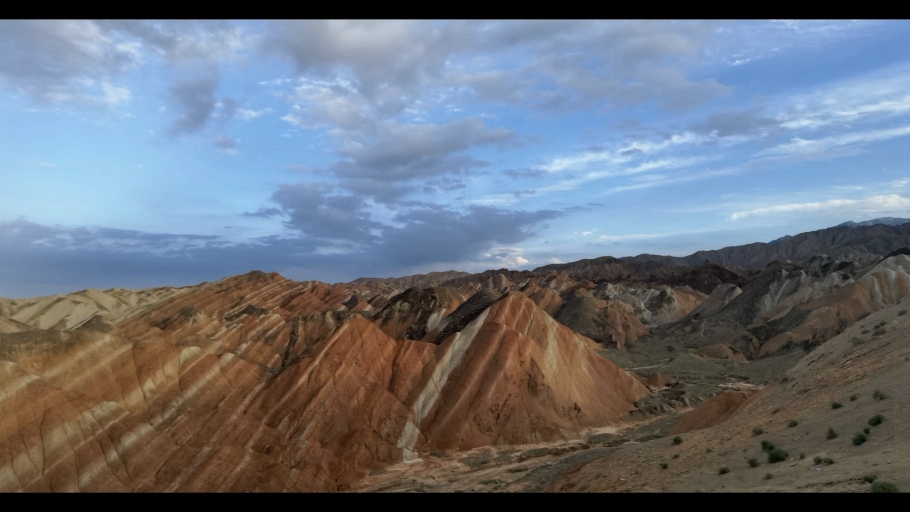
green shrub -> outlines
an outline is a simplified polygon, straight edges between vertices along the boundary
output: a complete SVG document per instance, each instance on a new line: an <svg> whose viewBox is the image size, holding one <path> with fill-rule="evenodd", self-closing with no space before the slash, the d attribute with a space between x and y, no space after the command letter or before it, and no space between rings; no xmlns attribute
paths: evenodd
<svg viewBox="0 0 910 512"><path fill-rule="evenodd" d="M666 469L668 468L668 464L666 463L661 463L659 464L661 468L662 469Z"/></svg>
<svg viewBox="0 0 910 512"><path fill-rule="evenodd" d="M832 428L834 427L829 427L829 428L826 435L826 439L829 440L833 439L837 437L838 437L838 433Z"/></svg>
<svg viewBox="0 0 910 512"><path fill-rule="evenodd" d="M674 445L678 445L682 443L683 439L679 436L675 436L672 441L672 442Z"/></svg>
<svg viewBox="0 0 910 512"><path fill-rule="evenodd" d="M852 395L849 397L850 401L854 401L858 398L857 395Z"/></svg>
<svg viewBox="0 0 910 512"><path fill-rule="evenodd" d="M763 429L759 427L754 427L752 430L752 434L756 436L760 435L763 433Z"/></svg>
<svg viewBox="0 0 910 512"><path fill-rule="evenodd" d="M718 471L718 475L723 475L729 473L729 468L725 467L721 467Z"/></svg>
<svg viewBox="0 0 910 512"><path fill-rule="evenodd" d="M853 445L858 446L866 442L868 437L864 434L859 433L854 436L852 441Z"/></svg>
<svg viewBox="0 0 910 512"><path fill-rule="evenodd" d="M840 408L843 407L843 404L835 401L836 402L832 402L831 407L832 409L836 409L835 410Z"/></svg>
<svg viewBox="0 0 910 512"><path fill-rule="evenodd" d="M788 455L787 452L779 448L775 448L768 452L768 463L775 463L787 460Z"/></svg>
<svg viewBox="0 0 910 512"><path fill-rule="evenodd" d="M794 420L792 420L788 423L788 427L794 427L798 426L798 421Z"/></svg>
<svg viewBox="0 0 910 512"><path fill-rule="evenodd" d="M877 414L872 417L869 418L868 423L868 424L872 426L877 426L884 422L884 418L881 414Z"/></svg>
<svg viewBox="0 0 910 512"><path fill-rule="evenodd" d="M877 475L873 475L868 475L864 476L863 481L866 483L871 483L875 481L877 477Z"/></svg>
<svg viewBox="0 0 910 512"><path fill-rule="evenodd" d="M759 466L759 462L758 459L754 458L749 458L748 461L749 466L754 468Z"/></svg>
<svg viewBox="0 0 910 512"><path fill-rule="evenodd" d="M822 458L819 456L815 456L813 459L814 464L818 465L822 463Z"/></svg>
<svg viewBox="0 0 910 512"><path fill-rule="evenodd" d="M871 491L877 493L895 493L900 491L896 484L890 482L886 482L877 480L871 484Z"/></svg>
<svg viewBox="0 0 910 512"><path fill-rule="evenodd" d="M766 440L762 440L761 443L761 447L763 451L768 452L769 452L775 448L773 444L770 442Z"/></svg>
<svg viewBox="0 0 910 512"><path fill-rule="evenodd" d="M835 461L831 458L830 457L826 457L822 459L821 462L827 465L835 464L834 463Z"/></svg>
<svg viewBox="0 0 910 512"><path fill-rule="evenodd" d="M870 435L871 429L869 427L865 427L864 429L863 427L863 433L868 435L869 433Z"/></svg>
<svg viewBox="0 0 910 512"><path fill-rule="evenodd" d="M805 453L800 453L799 459L801 460L805 459Z"/></svg>
<svg viewBox="0 0 910 512"><path fill-rule="evenodd" d="M888 398L887 394L879 390L875 390L873 393L873 398L876 400L882 400Z"/></svg>

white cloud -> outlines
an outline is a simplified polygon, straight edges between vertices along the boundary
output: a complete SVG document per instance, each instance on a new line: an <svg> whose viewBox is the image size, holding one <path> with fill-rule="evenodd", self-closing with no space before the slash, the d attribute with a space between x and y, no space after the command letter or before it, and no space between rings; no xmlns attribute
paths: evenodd
<svg viewBox="0 0 910 512"><path fill-rule="evenodd" d="M243 120L248 121L259 117L267 113L271 113L273 110L270 108L266 108L261 110L243 109L239 109L236 114L237 117Z"/></svg>
<svg viewBox="0 0 910 512"><path fill-rule="evenodd" d="M130 101L131 97L131 93L129 89L125 87L117 87L105 81L102 85L102 89L104 93L104 102L110 105L114 105Z"/></svg>
<svg viewBox="0 0 910 512"><path fill-rule="evenodd" d="M873 142L877 142L903 136L910 135L910 125L895 128L861 131L809 140L798 137L793 138L789 143L783 144L762 152L762 154L776 156L793 156L807 158L826 158L832 156L833 151L838 149L841 154L844 150L857 150L859 146Z"/></svg>
<svg viewBox="0 0 910 512"><path fill-rule="evenodd" d="M846 212L853 212L876 215L910 211L910 200L899 195L893 194L873 196L863 199L834 199L822 202L795 203L736 212L731 215L731 220L738 220L750 216L786 213L823 212L835 212L839 214Z"/></svg>

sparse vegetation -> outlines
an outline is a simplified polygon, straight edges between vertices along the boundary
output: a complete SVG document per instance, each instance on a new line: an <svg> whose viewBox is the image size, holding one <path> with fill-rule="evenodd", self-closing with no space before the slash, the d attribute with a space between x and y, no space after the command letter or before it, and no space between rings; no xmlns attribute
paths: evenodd
<svg viewBox="0 0 910 512"><path fill-rule="evenodd" d="M831 408L835 410L840 408L843 407L843 404L839 402L836 401L831 403Z"/></svg>
<svg viewBox="0 0 910 512"><path fill-rule="evenodd" d="M822 460L823 459L819 456L815 456L813 459L814 464L818 465L821 464Z"/></svg>
<svg viewBox="0 0 910 512"><path fill-rule="evenodd" d="M871 332L867 329L864 330L860 333L863 335L869 334L867 333Z"/></svg>
<svg viewBox="0 0 910 512"><path fill-rule="evenodd" d="M769 452L775 448L775 446L770 442L766 440L762 440L761 443L762 450L766 452Z"/></svg>
<svg viewBox="0 0 910 512"><path fill-rule="evenodd" d="M852 395L849 397L850 401L854 401L858 398L857 395Z"/></svg>
<svg viewBox="0 0 910 512"><path fill-rule="evenodd" d="M835 464L834 463L835 461L830 457L824 457L826 458L822 458L821 462L827 465Z"/></svg>
<svg viewBox="0 0 910 512"><path fill-rule="evenodd" d="M896 484L890 482L886 482L878 480L872 483L871 491L877 493L893 493L900 492Z"/></svg>
<svg viewBox="0 0 910 512"><path fill-rule="evenodd" d="M769 480L773 477L771 473L767 473L764 477L765 480Z"/></svg>
<svg viewBox="0 0 910 512"><path fill-rule="evenodd" d="M855 435L852 440L853 445L858 446L866 442L868 437L864 434L860 433Z"/></svg>
<svg viewBox="0 0 910 512"><path fill-rule="evenodd" d="M662 469L667 469L668 467L668 463L661 463L659 464L661 468Z"/></svg>
<svg viewBox="0 0 910 512"><path fill-rule="evenodd" d="M723 475L729 473L729 468L725 467L721 467L718 471L718 475Z"/></svg>
<svg viewBox="0 0 910 512"><path fill-rule="evenodd" d="M776 414L781 411L781 408L779 407L775 407L771 412L773 413L771 414Z"/></svg>
<svg viewBox="0 0 910 512"><path fill-rule="evenodd" d="M801 460L805 459L805 453L800 453L799 459Z"/></svg>
<svg viewBox="0 0 910 512"><path fill-rule="evenodd" d="M675 454L670 458L675 459L677 459L679 456L679 454Z"/></svg>
<svg viewBox="0 0 910 512"><path fill-rule="evenodd" d="M826 439L829 440L836 438L839 434L832 428L834 427L829 427L829 428L826 435Z"/></svg>
<svg viewBox="0 0 910 512"><path fill-rule="evenodd" d="M760 435L763 433L763 429L759 427L754 427L752 430L752 434L756 436Z"/></svg>
<svg viewBox="0 0 910 512"><path fill-rule="evenodd" d="M674 445L678 445L682 443L683 439L679 436L675 436L672 440L672 442Z"/></svg>
<svg viewBox="0 0 910 512"><path fill-rule="evenodd" d="M783 450L778 448L773 448L768 454L768 463L774 463L781 462L786 460L788 456L787 452Z"/></svg>
<svg viewBox="0 0 910 512"><path fill-rule="evenodd" d="M877 426L884 422L884 417L880 414L876 414L868 419L868 424L871 426Z"/></svg>
<svg viewBox="0 0 910 512"><path fill-rule="evenodd" d="M873 399L878 400L883 400L888 398L889 396L885 393L879 390L875 390L873 393Z"/></svg>
<svg viewBox="0 0 910 512"><path fill-rule="evenodd" d="M878 475L871 474L873 475L865 475L863 479L864 483L872 483L876 480L877 476Z"/></svg>
<svg viewBox="0 0 910 512"><path fill-rule="evenodd" d="M790 427L790 428L798 426L798 421L794 420L792 420L788 423L788 427Z"/></svg>
<svg viewBox="0 0 910 512"><path fill-rule="evenodd" d="M883 327L879 327L872 332L873 336L878 336L883 335L886 331L887 330Z"/></svg>
<svg viewBox="0 0 910 512"><path fill-rule="evenodd" d="M757 458L749 458L748 461L749 466L754 468L759 466L759 462Z"/></svg>
<svg viewBox="0 0 910 512"><path fill-rule="evenodd" d="M863 433L868 435L870 432L871 431L869 427L865 427L863 430Z"/></svg>

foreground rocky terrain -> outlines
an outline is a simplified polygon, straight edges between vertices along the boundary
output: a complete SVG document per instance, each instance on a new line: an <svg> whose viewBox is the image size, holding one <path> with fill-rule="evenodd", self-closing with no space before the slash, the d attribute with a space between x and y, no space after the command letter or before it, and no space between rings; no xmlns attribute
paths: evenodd
<svg viewBox="0 0 910 512"><path fill-rule="evenodd" d="M728 256L695 260L646 255L621 259L607 257L526 271L444 272L390 279L366 278L343 284L292 281L274 273L254 272L196 286L139 290L84 290L70 295L0 301L0 491L526 491L863 490L870 486L861 479L874 475L910 489L901 410L905 409L910 262L906 226L858 223L760 244L711 252ZM788 453L772 464L765 440ZM880 425L867 424L878 413L886 419ZM866 441L851 444L866 427Z"/></svg>

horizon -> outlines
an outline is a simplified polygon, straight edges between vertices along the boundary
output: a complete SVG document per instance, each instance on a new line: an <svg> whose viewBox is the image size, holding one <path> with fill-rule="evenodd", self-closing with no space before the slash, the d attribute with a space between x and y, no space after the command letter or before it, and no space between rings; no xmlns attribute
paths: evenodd
<svg viewBox="0 0 910 512"><path fill-rule="evenodd" d="M904 150L910 123L910 21L374 21L4 21L0 22L0 108L5 117L0 154L4 199L0 209L0 297L19 298L60 294L67 290L185 286L260 269L300 281L339 283L374 275L398 277L440 271L522 270L606 256L620 258L647 254L679 257L884 217L910 217L910 176Z"/></svg>

